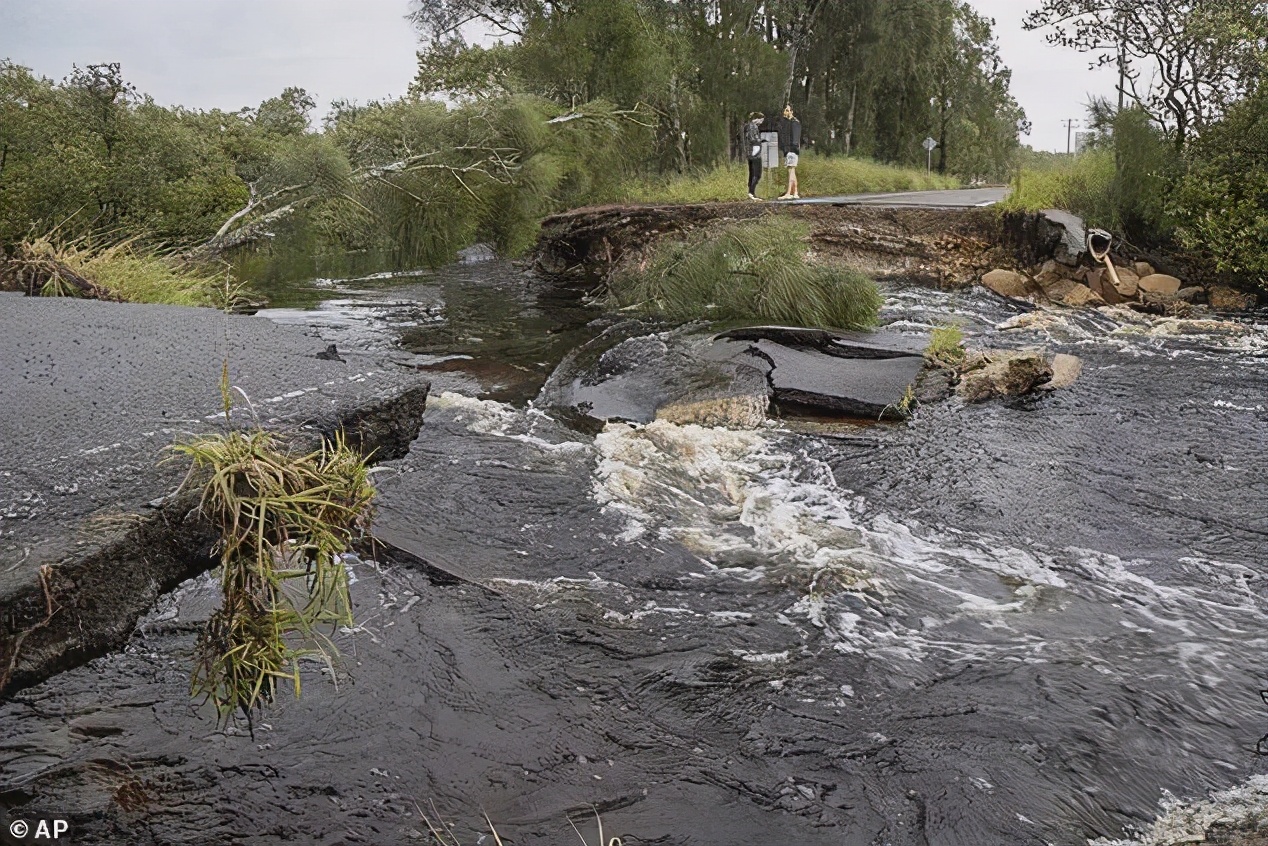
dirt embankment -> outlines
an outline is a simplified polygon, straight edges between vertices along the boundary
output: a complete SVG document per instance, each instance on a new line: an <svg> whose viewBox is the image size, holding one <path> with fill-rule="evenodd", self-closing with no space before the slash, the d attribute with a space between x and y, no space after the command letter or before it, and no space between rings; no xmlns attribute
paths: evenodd
<svg viewBox="0 0 1268 846"><path fill-rule="evenodd" d="M1006 216L993 209L889 208L870 206L784 205L744 203L713 203L688 205L603 206L579 209L546 218L533 258L537 269L554 277L585 282L603 278L624 261L639 255L658 239L728 222L759 219L769 215L785 215L806 221L812 228L812 248L817 254L841 260L862 271L878 277L902 277L940 286L956 287L974 282L993 267L1018 264L1034 254L1050 253L1053 245L1035 242L1036 228L1006 224Z"/></svg>

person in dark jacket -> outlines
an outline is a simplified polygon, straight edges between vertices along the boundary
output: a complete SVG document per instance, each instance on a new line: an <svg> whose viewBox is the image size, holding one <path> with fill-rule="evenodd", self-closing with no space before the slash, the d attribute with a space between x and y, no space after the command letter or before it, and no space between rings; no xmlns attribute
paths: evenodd
<svg viewBox="0 0 1268 846"><path fill-rule="evenodd" d="M752 200L761 200L756 194L756 190L762 175L761 140L760 125L765 116L760 112L754 112L749 115L748 121L744 124L743 138L747 153L749 177L748 186L748 197Z"/></svg>
<svg viewBox="0 0 1268 846"><path fill-rule="evenodd" d="M796 171L801 145L801 124L795 117L791 105L786 105L778 129L780 154L784 156L785 165L788 170L787 191L778 199L799 199L799 188Z"/></svg>

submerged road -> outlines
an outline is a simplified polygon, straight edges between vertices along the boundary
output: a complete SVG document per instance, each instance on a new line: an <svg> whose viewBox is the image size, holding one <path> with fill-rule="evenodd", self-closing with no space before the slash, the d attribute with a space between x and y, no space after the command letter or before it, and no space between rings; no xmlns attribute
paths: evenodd
<svg viewBox="0 0 1268 846"><path fill-rule="evenodd" d="M881 194L865 194L811 197L781 202L796 204L863 205L889 207L966 208L991 206L1003 201L1012 190L1006 186L968 189L905 192Z"/></svg>

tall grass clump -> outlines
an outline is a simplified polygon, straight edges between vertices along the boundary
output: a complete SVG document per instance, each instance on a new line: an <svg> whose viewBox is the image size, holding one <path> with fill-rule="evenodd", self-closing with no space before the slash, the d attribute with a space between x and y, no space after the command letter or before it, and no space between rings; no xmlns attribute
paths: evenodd
<svg viewBox="0 0 1268 846"><path fill-rule="evenodd" d="M201 512L220 529L219 558L224 604L212 616L198 642L190 693L211 700L223 720L239 710L250 720L252 710L274 699L278 682L286 680L300 693L299 657L314 654L330 663L334 653L329 634L335 627L352 623L347 573L340 557L365 525L374 493L364 458L340 437L309 454L293 454L280 446L272 434L257 430L204 436L172 448L193 461L187 483L202 478Z"/></svg>
<svg viewBox="0 0 1268 846"><path fill-rule="evenodd" d="M656 246L645 261L619 271L609 283L609 296L618 307L638 309L676 320L755 320L831 328L863 328L874 324L883 300L874 282L861 274L839 266L809 262L806 248L810 227L802 222L780 217L768 217L759 221L723 225L690 237L668 240Z"/></svg>
<svg viewBox="0 0 1268 846"><path fill-rule="evenodd" d="M1095 149L1041 169L1022 169L1011 195L1000 205L1004 210L1025 211L1038 211L1046 209L1061 209L1080 215L1089 225L1116 230L1120 229L1120 217L1115 198L1116 165L1113 149Z"/></svg>
<svg viewBox="0 0 1268 846"><path fill-rule="evenodd" d="M805 196L824 196L960 188L960 179L936 174L928 175L924 171L842 156L824 157L809 152L802 155L798 167L799 181ZM677 203L742 200L747 196L747 164L726 162L709 169L669 179L649 180L645 178L625 183L610 200L620 202ZM764 177L758 191L772 197L783 193L786 186L787 170L779 168Z"/></svg>
<svg viewBox="0 0 1268 846"><path fill-rule="evenodd" d="M60 243L50 235L25 241L18 246L14 260L19 278L24 280L29 294L47 296L74 296L108 299L139 303L154 303L193 306L217 306L220 281L217 276L140 246L135 238L104 246L84 241Z"/></svg>

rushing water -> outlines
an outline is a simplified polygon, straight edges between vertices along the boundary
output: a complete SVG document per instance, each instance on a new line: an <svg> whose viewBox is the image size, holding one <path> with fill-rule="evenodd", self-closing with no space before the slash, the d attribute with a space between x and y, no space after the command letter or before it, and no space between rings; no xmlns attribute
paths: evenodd
<svg viewBox="0 0 1268 846"><path fill-rule="evenodd" d="M1268 727L1260 689L1268 676L1268 592L1265 577L1268 334L1262 325L1196 325L1082 314L1021 316L990 294L891 287L884 321L903 332L955 321L976 344L1047 347L1083 358L1083 376L1071 389L1015 401L927 406L904 426L808 427L779 419L757 432L612 424L596 436L573 430L528 402L563 355L607 326L597 312L500 263L403 278L328 283L321 305L271 312L275 319L307 325L329 342L372 349L436 376L426 424L410 455L377 476L382 495L376 533L406 554L384 555L380 567L351 558L359 628L339 634L344 659L335 676L313 664L300 701L284 697L255 728L221 731L186 696L188 649L215 596L211 579L195 580L161 602L126 649L0 703L0 804L72 814L81 843L423 843L436 810L473 844L486 811L508 843L567 843L570 813L594 842L593 806L624 843L1083 844L1098 838L1170 843L1213 822L1243 823L1264 811L1268 786L1255 746Z"/></svg>

